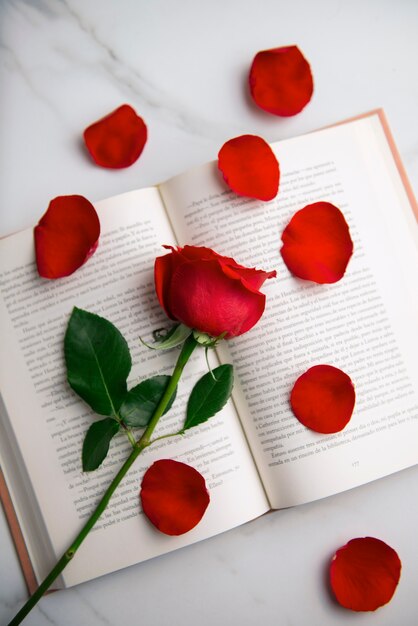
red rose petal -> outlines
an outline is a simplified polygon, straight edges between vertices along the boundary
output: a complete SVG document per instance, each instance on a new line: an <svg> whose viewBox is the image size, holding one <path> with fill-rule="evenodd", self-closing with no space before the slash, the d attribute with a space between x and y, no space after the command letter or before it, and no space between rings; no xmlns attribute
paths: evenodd
<svg viewBox="0 0 418 626"><path fill-rule="evenodd" d="M115 169L128 167L134 163L140 156L147 140L147 128L142 118L138 116L132 107L125 104L93 124L84 131L84 138L86 146L96 164L103 167Z"/></svg>
<svg viewBox="0 0 418 626"><path fill-rule="evenodd" d="M282 237L283 245L280 251L285 264L292 273L300 278L320 283L334 283L341 279L345 272L349 260L353 251L353 245L347 223L341 211L333 205L327 202L317 202L297 211L283 232Z"/></svg>
<svg viewBox="0 0 418 626"><path fill-rule="evenodd" d="M156 258L154 268L155 289L159 301L165 312L170 319L175 320L174 314L170 311L167 295L169 291L173 274L178 265L182 263L182 257L179 251L171 246L162 246L171 250L172 253Z"/></svg>
<svg viewBox="0 0 418 626"><path fill-rule="evenodd" d="M350 420L355 405L355 392L353 384L349 376L339 369L329 365L317 365L309 369L297 379L291 392L290 401L293 412L300 422L310 429L320 433L333 433L341 431Z"/></svg>
<svg viewBox="0 0 418 626"><path fill-rule="evenodd" d="M356 611L373 611L390 601L399 582L401 570L401 562L395 550L382 541L371 537L365 537L351 540L337 551L332 560L330 567L330 583L337 600L343 607Z"/></svg>
<svg viewBox="0 0 418 626"><path fill-rule="evenodd" d="M273 199L278 192L280 174L278 161L268 143L260 137L253 135L243 135L227 141L222 147L218 155L218 166L221 171L226 182L234 192L238 194L266 201Z"/></svg>
<svg viewBox="0 0 418 626"><path fill-rule="evenodd" d="M140 495L143 511L152 523L162 532L169 535L179 535L187 532L196 526L203 516L210 500L203 476L191 466L172 460L158 460L146 472L143 477Z"/></svg>
<svg viewBox="0 0 418 626"><path fill-rule="evenodd" d="M47 210L34 230L36 260L39 274L43 277L52 279L67 276L71 274L87 261L97 248L100 231L100 221L93 206L84 196L72 195L70 196L59 196L51 201Z"/></svg>
<svg viewBox="0 0 418 626"><path fill-rule="evenodd" d="M227 331L226 338L240 335L251 329L258 321L264 312L266 296L245 284L236 274L232 277L217 260L209 261L185 263L178 267L171 283L169 295L170 308L175 319L180 319L185 325L216 337Z"/></svg>
<svg viewBox="0 0 418 626"><path fill-rule="evenodd" d="M311 99L313 91L313 79L309 64L297 46L289 46L258 52L254 59L250 71L249 80L251 94L257 105L263 109L278 116L292 116L300 112Z"/></svg>

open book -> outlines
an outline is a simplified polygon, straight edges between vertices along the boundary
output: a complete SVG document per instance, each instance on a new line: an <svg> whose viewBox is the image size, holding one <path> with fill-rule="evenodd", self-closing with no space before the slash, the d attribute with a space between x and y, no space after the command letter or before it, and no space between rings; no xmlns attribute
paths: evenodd
<svg viewBox="0 0 418 626"><path fill-rule="evenodd" d="M149 337L153 329L170 326L155 296L153 280L154 257L165 253L161 244L205 245L248 266L278 271L277 279L264 283L268 306L260 322L248 334L220 344L212 362L231 362L236 370L233 400L211 420L177 438L165 438L144 452L118 488L108 508L63 574L57 586L70 586L189 544L244 523L268 511L312 501L393 473L418 462L418 341L417 238L413 211L416 206L381 110L347 122L272 146L280 162L281 180L278 198L266 203L234 195L225 185L215 162L203 165L154 188L133 191L95 204L103 227L99 247L91 259L71 277L53 281L41 279L36 272L32 229L0 241L0 315L1 333L0 386L2 397L0 428L0 458L5 480L1 489L22 556L28 554L33 570L24 562L30 586L42 579L70 543L129 452L129 444L121 435L112 441L110 455L96 473L81 472L81 444L94 415L67 385L63 359L63 337L73 305L98 314L112 321L127 338L133 358L130 387L151 375L171 372L177 353L151 351L140 344L139 336ZM281 232L295 211L317 200L330 201L342 210L350 226L355 250L344 278L334 285L318 285L292 277L283 263L279 252ZM141 513L138 495L142 473L159 458L181 459L203 473L212 499L204 517L192 531L176 538L160 534ZM289 410L289 393L296 378L310 366L327 362L346 371L355 383L357 401L352 419L341 433L322 436L303 427ZM175 404L156 429L155 435L173 432L182 425L187 398L194 383L207 370L201 349L187 366Z"/></svg>

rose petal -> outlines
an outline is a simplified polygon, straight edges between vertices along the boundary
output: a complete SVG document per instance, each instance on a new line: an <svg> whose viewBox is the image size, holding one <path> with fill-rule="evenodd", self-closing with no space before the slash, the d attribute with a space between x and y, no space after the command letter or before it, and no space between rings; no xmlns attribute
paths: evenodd
<svg viewBox="0 0 418 626"><path fill-rule="evenodd" d="M280 173L278 161L269 145L260 137L253 135L244 135L229 140L222 147L218 155L218 166L221 171L226 182L234 192L241 195L255 198L266 201L273 199L278 193Z"/></svg>
<svg viewBox="0 0 418 626"><path fill-rule="evenodd" d="M179 535L187 532L196 526L203 516L210 500L203 476L191 466L172 460L158 460L145 473L142 482L140 495L143 511L152 523L162 532L169 535Z"/></svg>
<svg viewBox="0 0 418 626"><path fill-rule="evenodd" d="M341 279L345 272L349 260L353 251L353 245L348 226L342 213L338 208L327 202L317 202L297 211L283 232L282 237L283 245L280 251L285 264L292 273L300 278L320 283L334 283Z"/></svg>
<svg viewBox="0 0 418 626"><path fill-rule="evenodd" d="M263 109L278 116L292 116L300 112L311 99L313 91L313 79L309 64L297 46L289 46L262 51L256 54L250 70L249 81L251 94L257 105Z"/></svg>
<svg viewBox="0 0 418 626"><path fill-rule="evenodd" d="M258 291L259 289L267 279L276 277L276 272L275 270L268 272L251 268L245 268L236 265L231 267L231 264L225 265L221 261L220 263L225 274L231 277L241 279L244 285L251 289Z"/></svg>
<svg viewBox="0 0 418 626"><path fill-rule="evenodd" d="M293 412L299 421L307 427L319 433L333 433L341 431L350 420L355 405L355 392L353 384L349 376L339 369L329 365L317 365L309 369L296 380L290 395L290 401Z"/></svg>
<svg viewBox="0 0 418 626"><path fill-rule="evenodd" d="M147 140L147 128L142 118L138 116L132 107L125 104L93 124L84 131L84 138L86 146L96 164L103 167L115 169L128 167L134 163L140 156Z"/></svg>
<svg viewBox="0 0 418 626"><path fill-rule="evenodd" d="M181 320L185 325L216 337L227 331L227 338L242 334L250 330L258 321L264 312L266 296L245 285L236 274L232 278L225 273L221 264L217 260L205 261L196 261L182 264L176 269L170 286L169 305L175 319Z"/></svg>
<svg viewBox="0 0 418 626"><path fill-rule="evenodd" d="M276 271L267 272L253 268L248 268L237 263L233 258L220 255L209 248L186 245L181 249L181 256L189 260L208 260L217 259L221 265L226 274L228 269L236 277L238 276L246 281L248 285L257 290L261 287L266 279L276 277Z"/></svg>
<svg viewBox="0 0 418 626"><path fill-rule="evenodd" d="M372 611L389 602L394 594L400 578L401 568L401 562L395 550L379 539L368 537L353 539L338 550L331 561L330 570L330 583L337 600L343 607L357 611Z"/></svg>
<svg viewBox="0 0 418 626"><path fill-rule="evenodd" d="M166 314L170 319L174 320L176 319L169 307L169 294L170 286L173 274L178 265L183 262L182 256L178 250L170 246L163 246L172 250L171 253L156 258L154 266L154 278L156 293L159 301Z"/></svg>
<svg viewBox="0 0 418 626"><path fill-rule="evenodd" d="M51 201L46 212L43 216L34 230L36 259L38 271L41 277L53 279L70 275L87 261L97 248L100 231L100 221L93 206L84 196L72 195L70 196L59 196Z"/></svg>

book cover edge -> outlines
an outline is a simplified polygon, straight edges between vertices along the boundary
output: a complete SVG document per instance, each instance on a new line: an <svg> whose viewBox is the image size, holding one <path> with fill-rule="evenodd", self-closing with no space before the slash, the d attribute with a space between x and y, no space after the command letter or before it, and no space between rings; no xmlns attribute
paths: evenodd
<svg viewBox="0 0 418 626"><path fill-rule="evenodd" d="M7 485L1 467L0 470L0 498L12 538L29 594L31 594L37 589L38 585L32 564L26 544Z"/></svg>

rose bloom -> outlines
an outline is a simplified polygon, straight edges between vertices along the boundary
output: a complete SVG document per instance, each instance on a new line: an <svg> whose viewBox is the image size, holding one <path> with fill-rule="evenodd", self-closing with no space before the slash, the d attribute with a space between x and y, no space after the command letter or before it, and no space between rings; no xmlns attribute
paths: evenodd
<svg viewBox="0 0 418 626"><path fill-rule="evenodd" d="M221 256L209 248L186 246L182 248L164 247L172 251L168 254L157 258L155 262L155 286L159 301L169 318L180 322L189 327L216 337L226 332L226 339L245 333L257 323L264 311L266 296L258 290L266 279L276 277L276 271L267 272L239 265L231 258Z"/></svg>

